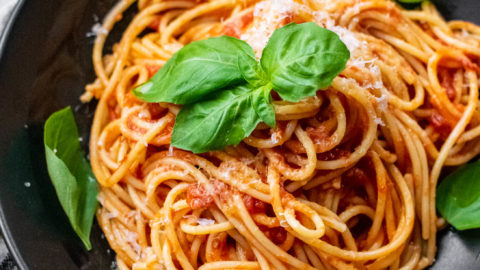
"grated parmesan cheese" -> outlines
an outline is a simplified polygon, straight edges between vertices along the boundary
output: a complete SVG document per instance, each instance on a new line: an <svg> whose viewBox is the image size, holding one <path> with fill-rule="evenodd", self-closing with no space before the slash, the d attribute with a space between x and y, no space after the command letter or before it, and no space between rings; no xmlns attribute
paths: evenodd
<svg viewBox="0 0 480 270"><path fill-rule="evenodd" d="M243 164L247 165L247 166L252 164L255 163L256 159L254 158L245 157L241 157L240 160Z"/></svg>
<svg viewBox="0 0 480 270"><path fill-rule="evenodd" d="M379 65L373 65L369 68L370 70L370 71L377 79L374 84L370 84L371 88L378 89L380 89L384 87L383 80L382 82L382 77L380 69L378 66Z"/></svg>
<svg viewBox="0 0 480 270"><path fill-rule="evenodd" d="M149 258L153 260L156 258L156 255L151 247L149 247L145 248L142 252L141 257L142 261L143 259L147 259Z"/></svg>
<svg viewBox="0 0 480 270"><path fill-rule="evenodd" d="M90 33L89 31L86 35L86 37L91 37L101 35L106 35L108 34L108 30L103 27L100 23L95 23L92 27Z"/></svg>
<svg viewBox="0 0 480 270"><path fill-rule="evenodd" d="M327 22L326 28L336 33L340 38L345 45L346 45L352 56L355 55L362 43L362 42L355 37L354 33L347 29L343 27L332 25L331 21L330 20L328 24Z"/></svg>
<svg viewBox="0 0 480 270"><path fill-rule="evenodd" d="M386 94L382 94L380 97L376 98L377 104L377 108L381 111L386 111L388 107L388 101L387 96Z"/></svg>
<svg viewBox="0 0 480 270"><path fill-rule="evenodd" d="M232 178L232 172L233 172L237 169L233 166L228 166L228 165L224 167L224 171L223 169L220 174L224 179L229 180Z"/></svg>
<svg viewBox="0 0 480 270"><path fill-rule="evenodd" d="M201 226L204 226L211 225L215 224L215 220L203 218L198 218L197 220L197 224Z"/></svg>
<svg viewBox="0 0 480 270"><path fill-rule="evenodd" d="M385 125L382 119L376 116L374 118L374 122L378 125L385 126Z"/></svg>
<svg viewBox="0 0 480 270"><path fill-rule="evenodd" d="M159 218L157 221L151 222L153 223L152 226L157 225L157 224L161 226L163 226L170 222L168 217L163 217Z"/></svg>
<svg viewBox="0 0 480 270"><path fill-rule="evenodd" d="M118 212L107 212L105 215L106 218L108 219L112 219L118 217Z"/></svg>
<svg viewBox="0 0 480 270"><path fill-rule="evenodd" d="M129 218L131 218L137 215L138 214L137 210L131 210L127 215L126 217Z"/></svg>
<svg viewBox="0 0 480 270"><path fill-rule="evenodd" d="M290 16L299 4L298 4L292 0L277 0L275 1L263 1L256 4L254 10L254 21L251 28L247 29L245 33L240 36L240 39L246 41L253 49L257 57L260 58L261 54L267 43L270 37L273 33L284 20Z"/></svg>
<svg viewBox="0 0 480 270"><path fill-rule="evenodd" d="M366 68L369 64L373 64L377 59L364 60L365 59L360 58L356 58L355 61L352 61L351 65L356 67L359 68Z"/></svg>
<svg viewBox="0 0 480 270"><path fill-rule="evenodd" d="M276 144L277 143L279 142L279 137L278 139L279 134L277 132L273 132L271 136L271 139L272 143Z"/></svg>
<svg viewBox="0 0 480 270"><path fill-rule="evenodd" d="M102 205L104 205L105 200L104 199L102 195L100 194L98 194L97 197L97 201Z"/></svg>
<svg viewBox="0 0 480 270"><path fill-rule="evenodd" d="M141 252L141 248L139 244L137 242L138 236L136 232L133 232L128 230L124 230L125 240L128 244L129 243L137 255L140 256Z"/></svg>

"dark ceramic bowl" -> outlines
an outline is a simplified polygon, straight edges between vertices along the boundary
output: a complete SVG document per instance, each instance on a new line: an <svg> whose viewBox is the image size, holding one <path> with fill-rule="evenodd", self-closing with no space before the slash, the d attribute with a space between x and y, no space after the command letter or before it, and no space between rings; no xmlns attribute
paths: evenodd
<svg viewBox="0 0 480 270"><path fill-rule="evenodd" d="M81 136L87 138L95 104L81 105L78 99L85 85L94 79L91 57L94 38L87 35L91 28L112 6L116 0L23 0L16 8L7 27L7 31L0 40L1 61L0 68L0 225L9 248L20 268L33 270L110 269L114 256L102 234L98 224L94 225L92 236L93 250L87 253L71 228L58 202L46 170L42 137L42 129L45 119L53 112L68 105L74 107ZM432 270L467 270L480 268L480 230L473 230L462 232L449 229L439 233L437 261ZM436 0L437 6L448 19L456 18L480 23L480 0ZM119 39L122 31L135 12L134 6L114 30L107 43L107 49ZM85 150L88 140L84 140Z"/></svg>

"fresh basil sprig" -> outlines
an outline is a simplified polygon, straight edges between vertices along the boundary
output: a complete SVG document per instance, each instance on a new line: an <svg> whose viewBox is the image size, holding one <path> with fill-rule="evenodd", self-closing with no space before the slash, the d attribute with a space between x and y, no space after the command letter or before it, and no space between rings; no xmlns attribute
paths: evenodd
<svg viewBox="0 0 480 270"><path fill-rule="evenodd" d="M97 204L98 186L89 164L85 158L80 146L77 128L71 108L67 107L51 115L46 122L44 128L44 142L48 172L57 194L57 196L74 230L83 242L87 249L91 250L90 233Z"/></svg>
<svg viewBox="0 0 480 270"><path fill-rule="evenodd" d="M443 217L458 230L463 230L476 228L480 228L480 161L476 161L462 166L442 180L442 181L437 188L436 202L437 208Z"/></svg>
<svg viewBox="0 0 480 270"><path fill-rule="evenodd" d="M296 24L292 23L275 31L266 45L259 63L255 58L253 50L246 42L234 38L225 36L193 42L180 50L147 82L134 89L134 95L148 102L167 102L184 105L176 118L171 141L172 146L197 153L221 149L229 145L235 145L250 134L261 121L272 127L275 127L275 114L270 93L273 89L285 100L296 102L304 98L315 95L317 90L327 88L335 77L343 70L350 56L348 49L336 34L313 23Z"/></svg>

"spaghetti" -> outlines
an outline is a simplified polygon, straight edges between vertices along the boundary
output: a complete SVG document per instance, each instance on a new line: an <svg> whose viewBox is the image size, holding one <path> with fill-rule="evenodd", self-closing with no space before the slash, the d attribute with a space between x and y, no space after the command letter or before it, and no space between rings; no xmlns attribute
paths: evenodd
<svg viewBox="0 0 480 270"><path fill-rule="evenodd" d="M111 53L103 56L103 47L108 33L134 0L121 0L107 15L97 36L93 53L94 66L98 78L88 86L82 100L99 99L91 132L90 153L92 168L101 186L97 218L111 246L116 251L119 269L422 269L433 263L436 249L436 231L446 223L435 215L435 192L438 178L443 167L463 164L480 153L480 118L478 96L480 44L480 27L463 21L445 22L430 2L424 2L420 10L406 11L391 1L377 0L293 1L214 0L210 1L169 0L138 0L138 12ZM252 134L237 146L198 155L170 147L170 138L178 105L146 103L136 98L130 90L147 81L176 51L189 42L225 34L247 41L259 55L274 30L291 22L312 22L336 32L349 49L351 56L346 68L328 89L297 103L285 102L274 96L277 127L272 129L261 123Z"/></svg>

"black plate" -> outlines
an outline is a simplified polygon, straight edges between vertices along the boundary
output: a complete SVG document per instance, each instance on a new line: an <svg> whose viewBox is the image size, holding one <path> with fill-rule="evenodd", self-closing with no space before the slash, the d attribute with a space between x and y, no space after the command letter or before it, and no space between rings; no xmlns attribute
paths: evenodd
<svg viewBox="0 0 480 270"><path fill-rule="evenodd" d="M45 120L52 112L71 104L75 110L81 135L85 138L84 148L88 140L88 132L95 104L81 105L78 100L85 84L91 82L94 78L91 60L93 38L86 35L98 19L103 17L116 0L28 0L18 6L9 27L9 34L0 39L0 49L4 50L0 65L0 224L8 245L21 269L41 270L62 269L111 269L113 254L96 224L92 233L93 250L87 253L73 232L57 200L46 171L42 138L42 127ZM468 269L480 269L480 230L458 232L450 229L439 233L439 250L433 270ZM480 0L437 0L437 5L448 19L458 18L480 23ZM120 38L121 24L109 41L109 45ZM133 7L121 23L125 25L134 12Z"/></svg>

